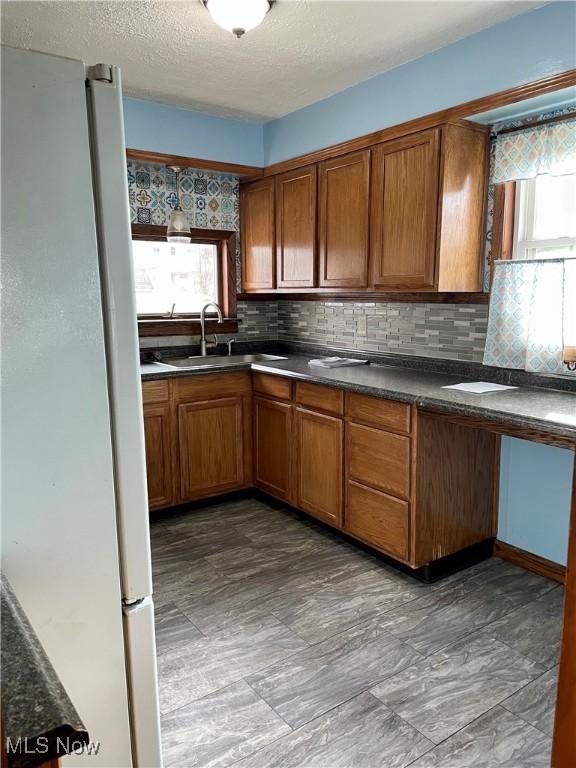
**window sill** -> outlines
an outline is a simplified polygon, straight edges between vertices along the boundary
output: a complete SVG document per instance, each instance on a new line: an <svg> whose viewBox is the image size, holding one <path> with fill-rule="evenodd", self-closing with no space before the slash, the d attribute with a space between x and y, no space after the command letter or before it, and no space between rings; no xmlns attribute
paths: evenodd
<svg viewBox="0 0 576 768"><path fill-rule="evenodd" d="M201 331L200 321L196 319L184 318L165 319L160 318L156 319L138 319L138 333L139 337L183 335L194 336L199 336ZM237 333L238 329L238 319L224 319L223 323L219 323L213 319L207 319L205 325L205 330L207 334Z"/></svg>

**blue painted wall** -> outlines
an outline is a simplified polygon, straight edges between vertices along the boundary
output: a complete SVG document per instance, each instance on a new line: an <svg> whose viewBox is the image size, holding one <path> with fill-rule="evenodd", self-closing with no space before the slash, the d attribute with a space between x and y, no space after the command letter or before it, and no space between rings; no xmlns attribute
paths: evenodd
<svg viewBox="0 0 576 768"><path fill-rule="evenodd" d="M263 125L259 124L224 118L144 100L139 100L125 97L123 103L126 147L219 161L259 166L263 166Z"/></svg>
<svg viewBox="0 0 576 768"><path fill-rule="evenodd" d="M500 502L498 539L561 564L566 564L570 506L572 470L574 462L574 451L512 438L503 438L501 452Z"/></svg>
<svg viewBox="0 0 576 768"><path fill-rule="evenodd" d="M273 163L377 130L552 74L576 67L576 4L572 2L555 2L495 26L352 87L333 96L266 124L264 128L264 164Z"/></svg>

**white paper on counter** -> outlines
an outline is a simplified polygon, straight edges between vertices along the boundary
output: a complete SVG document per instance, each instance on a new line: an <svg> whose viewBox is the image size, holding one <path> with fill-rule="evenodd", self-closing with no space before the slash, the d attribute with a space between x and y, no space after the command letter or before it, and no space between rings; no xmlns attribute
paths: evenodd
<svg viewBox="0 0 576 768"><path fill-rule="evenodd" d="M452 385L443 386L442 388L451 389L478 394L482 394L492 392L516 389L518 388L514 386L502 385L494 383L481 381L479 382L469 382Z"/></svg>

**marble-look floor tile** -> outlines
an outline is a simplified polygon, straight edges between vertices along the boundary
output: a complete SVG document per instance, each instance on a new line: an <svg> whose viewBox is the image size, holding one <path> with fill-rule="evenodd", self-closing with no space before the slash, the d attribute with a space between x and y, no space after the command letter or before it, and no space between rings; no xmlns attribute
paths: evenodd
<svg viewBox="0 0 576 768"><path fill-rule="evenodd" d="M222 574L217 571L204 559L199 560L184 564L178 572L153 573L153 588L155 604L159 605L167 603L173 603L180 607L180 600L186 598L197 598L221 587L229 582Z"/></svg>
<svg viewBox="0 0 576 768"><path fill-rule="evenodd" d="M536 663L514 652L502 643L478 635L471 639L461 641L416 663L373 688L372 693L431 740L438 744L540 675L543 670Z"/></svg>
<svg viewBox="0 0 576 768"><path fill-rule="evenodd" d="M401 640L408 643L423 655L429 655L506 615L515 607L513 602L504 595L477 587L471 588L467 582L454 584L446 590L428 590L416 599L383 615L381 619L384 627Z"/></svg>
<svg viewBox="0 0 576 768"><path fill-rule="evenodd" d="M521 653L548 668L557 663L560 649L563 609L563 588L558 586L536 600L511 612L497 621L485 627L483 632L488 636L497 638Z"/></svg>
<svg viewBox="0 0 576 768"><path fill-rule="evenodd" d="M435 745L368 693L363 693L287 735L240 762L236 768L373 768L380 766L387 768L403 768Z"/></svg>
<svg viewBox="0 0 576 768"><path fill-rule="evenodd" d="M181 595L178 601L179 608L198 628L205 636L237 631L245 627L253 627L255 618L270 612L266 610L266 597L273 588L266 579L253 577L238 581L216 582L212 588L200 594Z"/></svg>
<svg viewBox="0 0 576 768"><path fill-rule="evenodd" d="M296 541L291 547L290 542L277 541L261 547L246 539L247 543L241 543L235 548L209 555L206 558L211 565L222 573L228 578L237 580L246 578L269 571L273 571L289 564L294 567L297 561L307 556L314 556L327 546L319 546L316 541L306 538Z"/></svg>
<svg viewBox="0 0 576 768"><path fill-rule="evenodd" d="M203 637L192 642L159 655L158 661L160 708L163 714L239 680L243 677L264 669L309 646L303 640L272 616L266 616L236 632L207 638Z"/></svg>
<svg viewBox="0 0 576 768"><path fill-rule="evenodd" d="M392 609L417 597L419 593L419 586L410 584L406 578L401 578L384 568L375 568L322 587L309 595L303 590L296 590L290 593L272 594L259 603L310 643L318 642L364 621L378 614Z"/></svg>
<svg viewBox="0 0 576 768"><path fill-rule="evenodd" d="M490 589L511 599L517 606L526 604L533 601L558 587L557 583L540 575L533 573L500 558L492 558L491 567L484 569L479 573L473 575L468 583L472 586L479 586L485 589Z"/></svg>
<svg viewBox="0 0 576 768"><path fill-rule="evenodd" d="M200 631L193 624L174 604L168 603L164 605L156 606L154 616L157 653L161 653L192 641L202 636Z"/></svg>
<svg viewBox="0 0 576 768"><path fill-rule="evenodd" d="M550 762L551 740L538 730L500 707L496 707L411 764L411 768L549 768Z"/></svg>
<svg viewBox="0 0 576 768"><path fill-rule="evenodd" d="M333 707L366 690L385 678L398 672L421 658L411 647L400 642L382 628L377 619L365 623L297 653L259 673L246 677L249 684L293 727L297 727L326 712Z"/></svg>
<svg viewBox="0 0 576 768"><path fill-rule="evenodd" d="M179 768L222 768L231 764L274 741L291 729L244 681L240 681L162 716L162 746L164 765L168 768L175 766Z"/></svg>
<svg viewBox="0 0 576 768"><path fill-rule="evenodd" d="M553 732L556 700L558 673L558 667L554 667L510 697L502 702L501 706L510 711L551 737Z"/></svg>
<svg viewBox="0 0 576 768"><path fill-rule="evenodd" d="M195 532L187 536L170 541L162 548L158 552L153 564L156 573L178 573L189 564L215 554L225 558L225 553L251 544L250 540L233 530L227 529L223 530L210 530L202 532Z"/></svg>

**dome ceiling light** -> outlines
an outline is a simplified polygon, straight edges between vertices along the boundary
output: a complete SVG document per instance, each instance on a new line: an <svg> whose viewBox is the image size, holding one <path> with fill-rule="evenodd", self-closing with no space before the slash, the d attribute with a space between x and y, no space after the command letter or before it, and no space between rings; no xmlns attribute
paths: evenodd
<svg viewBox="0 0 576 768"><path fill-rule="evenodd" d="M214 22L222 28L232 33L239 38L247 32L261 24L275 0L201 0L210 13Z"/></svg>

